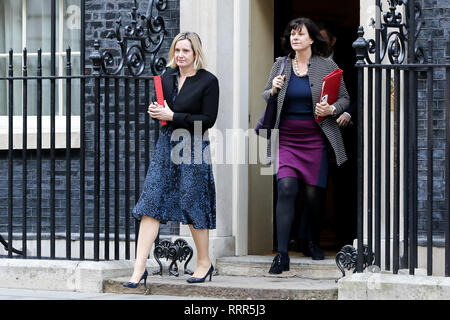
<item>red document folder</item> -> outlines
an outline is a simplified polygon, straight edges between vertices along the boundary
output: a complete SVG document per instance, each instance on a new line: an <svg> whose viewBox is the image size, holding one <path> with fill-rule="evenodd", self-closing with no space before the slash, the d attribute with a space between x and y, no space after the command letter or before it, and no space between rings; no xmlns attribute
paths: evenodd
<svg viewBox="0 0 450 320"><path fill-rule="evenodd" d="M161 80L161 76L154 76L154 82L157 100L157 103L162 106L165 107L164 100L162 84ZM165 121L161 121L161 125L165 125L168 123Z"/></svg>
<svg viewBox="0 0 450 320"><path fill-rule="evenodd" d="M321 94L320 93L319 103L326 101L331 105L331 104L335 103L338 97L341 82L343 73L343 69L336 69L331 73L324 77L322 85ZM327 117L322 117L316 116L314 120L318 123L325 119Z"/></svg>

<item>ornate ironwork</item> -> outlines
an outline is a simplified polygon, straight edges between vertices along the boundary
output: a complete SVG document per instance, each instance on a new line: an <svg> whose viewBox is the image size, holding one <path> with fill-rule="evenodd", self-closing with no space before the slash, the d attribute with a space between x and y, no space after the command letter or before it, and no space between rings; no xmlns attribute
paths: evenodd
<svg viewBox="0 0 450 320"><path fill-rule="evenodd" d="M382 8L380 3L380 9L376 11L376 14L382 14L383 21L379 24L380 36L380 62L387 56L391 64L401 64L405 61L408 39L409 41L408 28L408 21L411 21L408 10L406 10L406 21L404 21L402 13L397 11L399 6L407 6L409 0L388 0L389 4L389 11L382 13ZM363 27L359 27L358 33L359 37L353 45L357 52L358 64L364 64L364 58L368 64L375 64L370 55L376 53L376 43L375 39L367 40L363 38L364 32ZM414 37L415 40L421 31L422 23L421 18L422 16L420 4L415 3L415 15L416 27ZM416 46L415 51L415 59L420 63L424 63L424 57L423 50ZM377 29L376 19L372 18L370 26Z"/></svg>
<svg viewBox="0 0 450 320"><path fill-rule="evenodd" d="M360 65L365 64L364 59L365 59L367 55L368 45L368 41L365 40L364 35L364 27L360 26L357 33L358 37L353 44L353 48L355 48L357 61L356 60L356 65Z"/></svg>
<svg viewBox="0 0 450 320"><path fill-rule="evenodd" d="M9 251L9 245L7 241L0 235L0 243L4 246L5 250ZM18 250L14 248L12 248L12 252L17 253L15 254L22 255L23 257L23 252Z"/></svg>
<svg viewBox="0 0 450 320"><path fill-rule="evenodd" d="M349 270L353 269L353 273L357 272L356 271L357 257L357 250L351 245L345 245L338 253L335 258L337 267L339 268L345 278L345 269ZM372 254L370 260L369 257L368 246L363 244L363 270L373 263L374 255Z"/></svg>
<svg viewBox="0 0 450 320"><path fill-rule="evenodd" d="M414 19L416 23L416 28L414 36L415 39L417 39L419 35L422 28L423 21L422 18L422 11L421 7L419 3L414 3L415 14ZM422 48L418 46L416 41L415 50L415 61L418 63L423 64L425 61L425 55ZM406 10L407 23L409 20L410 22L409 11L410 10ZM408 2L408 0L404 0L405 6Z"/></svg>
<svg viewBox="0 0 450 320"><path fill-rule="evenodd" d="M118 65L115 69L110 70L114 65L114 57L113 53L107 50L103 50L100 55L96 54L91 58L94 62L100 65L103 73L113 75L120 74L126 66L131 75L137 76L143 74L145 67L145 57L146 53L150 54L150 67L153 75L159 75L165 70L166 60L164 57L159 57L158 54L162 46L166 33L165 24L160 12L165 11L167 7L167 0L149 0L147 10L144 15L137 12L137 0L134 0L134 5L129 14L131 17L131 23L123 27L121 16L116 22L116 28L108 33L106 37L110 39L117 39L117 42L120 47L120 59Z"/></svg>
<svg viewBox="0 0 450 320"><path fill-rule="evenodd" d="M184 267L184 274L192 275L194 273L190 270L186 268L191 259L193 255L193 250L184 239L178 238L173 244L171 241L166 239L159 242L159 244L155 247L154 252L154 256L159 266L159 271L156 271L152 274L156 275L158 274L162 276L163 272L163 267L160 259L166 258L166 260L173 260L169 267L169 275L179 276L177 261L182 262L186 260Z"/></svg>

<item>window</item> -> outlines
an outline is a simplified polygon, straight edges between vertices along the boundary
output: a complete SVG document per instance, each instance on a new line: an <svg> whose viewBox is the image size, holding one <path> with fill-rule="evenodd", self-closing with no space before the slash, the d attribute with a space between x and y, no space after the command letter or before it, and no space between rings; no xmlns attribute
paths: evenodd
<svg viewBox="0 0 450 320"><path fill-rule="evenodd" d="M37 52L40 47L42 51L42 73L45 77L50 75L51 67L51 0L0 0L0 77L8 76L9 56L9 49L13 49L14 76L22 76L23 54L23 48L27 48L27 71L29 76L35 76L37 72ZM79 0L56 0L56 75L66 75L66 50L70 45L71 51L72 75L80 75L81 8ZM3 80L0 85L0 127L7 126L8 105L8 82ZM37 80L28 80L27 85L28 95L27 102L28 116L37 116ZM57 80L55 96L56 106L56 116L65 116L65 80ZM50 122L44 117L50 115L50 80L42 80L42 103L43 125ZM72 79L72 116L78 116L80 112L80 79ZM23 108L22 93L22 81L14 80L14 116L21 116ZM57 120L56 123L65 122Z"/></svg>

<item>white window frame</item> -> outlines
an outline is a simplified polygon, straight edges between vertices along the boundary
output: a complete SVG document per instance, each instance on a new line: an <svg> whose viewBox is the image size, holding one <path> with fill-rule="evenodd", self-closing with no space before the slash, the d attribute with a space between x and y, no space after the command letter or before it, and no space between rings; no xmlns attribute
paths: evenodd
<svg viewBox="0 0 450 320"><path fill-rule="evenodd" d="M58 108L55 119L55 149L66 148L66 117L63 113L63 91L64 79L58 79ZM59 6L58 25L59 39L56 50L56 57L58 65L58 76L65 76L65 62L66 52L64 46L64 0L59 0ZM27 116L27 149L37 149L37 116ZM23 123L23 116L13 116L13 143L14 149L22 149ZM80 148L80 116L71 115L71 148L75 149ZM8 142L9 130L9 116L0 116L0 150L8 150L9 146ZM50 149L50 116L42 116L42 149ZM27 43L26 39L27 31L27 11L26 0L22 0L22 48L27 48ZM13 53L13 57L20 57L23 64L23 52L18 53ZM81 56L81 51L71 51L71 56ZM27 52L27 57L37 57L37 52ZM0 53L0 58L8 58L10 53ZM51 56L51 52L42 52L42 56Z"/></svg>

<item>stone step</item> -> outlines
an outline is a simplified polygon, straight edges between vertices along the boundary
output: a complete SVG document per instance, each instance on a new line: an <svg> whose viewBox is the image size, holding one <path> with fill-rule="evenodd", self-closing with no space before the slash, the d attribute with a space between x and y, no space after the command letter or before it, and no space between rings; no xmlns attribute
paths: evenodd
<svg viewBox="0 0 450 320"><path fill-rule="evenodd" d="M186 282L188 275L177 277L165 275L163 276L148 276L146 289L142 283L137 289L129 289L121 285L130 278L121 278L105 279L103 283L103 292L107 293L128 294L140 294L205 297L221 299L268 300L336 300L338 296L338 286L335 280L315 280L296 277L273 277L265 276L259 277L214 275L211 282L207 281L199 284L191 284Z"/></svg>
<svg viewBox="0 0 450 320"><path fill-rule="evenodd" d="M225 276L237 276L258 277L262 277L267 275L273 260L273 256L263 256L250 255L246 256L221 257L216 260L216 268L219 274ZM290 271L281 273L283 277L298 277L319 280L335 280L343 276L336 264L334 256L326 256L324 260L315 261L308 257L290 257Z"/></svg>

